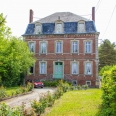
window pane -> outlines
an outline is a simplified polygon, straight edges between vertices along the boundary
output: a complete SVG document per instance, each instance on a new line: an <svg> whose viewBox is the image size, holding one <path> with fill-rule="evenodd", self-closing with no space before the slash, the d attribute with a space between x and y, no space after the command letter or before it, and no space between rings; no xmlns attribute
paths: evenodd
<svg viewBox="0 0 116 116"><path fill-rule="evenodd" d="M56 33L62 33L62 24L56 24Z"/></svg>
<svg viewBox="0 0 116 116"><path fill-rule="evenodd" d="M29 48L31 52L34 52L34 42L29 42Z"/></svg>
<svg viewBox="0 0 116 116"><path fill-rule="evenodd" d="M40 74L46 74L46 63L45 62L41 62L40 65Z"/></svg>
<svg viewBox="0 0 116 116"><path fill-rule="evenodd" d="M41 44L41 53L46 53L47 47L46 48L46 44L47 43L43 42Z"/></svg>
<svg viewBox="0 0 116 116"><path fill-rule="evenodd" d="M84 23L79 23L78 28L78 32L80 33L84 33L85 31L85 27Z"/></svg>
<svg viewBox="0 0 116 116"><path fill-rule="evenodd" d="M78 51L78 42L72 42L72 51L73 53L77 53Z"/></svg>
<svg viewBox="0 0 116 116"><path fill-rule="evenodd" d="M91 53L91 42L89 41L87 42L85 42L85 52L87 53Z"/></svg>
<svg viewBox="0 0 116 116"><path fill-rule="evenodd" d="M62 53L62 43L61 42L57 42L56 45L56 53Z"/></svg>
<svg viewBox="0 0 116 116"><path fill-rule="evenodd" d="M73 61L72 66L72 74L78 74L78 65L75 61L75 64Z"/></svg>
<svg viewBox="0 0 116 116"><path fill-rule="evenodd" d="M92 74L92 67L91 63L86 63L85 70L86 74L89 74L87 75Z"/></svg>
<svg viewBox="0 0 116 116"><path fill-rule="evenodd" d="M41 26L40 25L36 25L35 32L35 34L39 34L41 31Z"/></svg>
<svg viewBox="0 0 116 116"><path fill-rule="evenodd" d="M34 71L32 66L31 68L30 66L30 73L34 74L33 73L33 71Z"/></svg>

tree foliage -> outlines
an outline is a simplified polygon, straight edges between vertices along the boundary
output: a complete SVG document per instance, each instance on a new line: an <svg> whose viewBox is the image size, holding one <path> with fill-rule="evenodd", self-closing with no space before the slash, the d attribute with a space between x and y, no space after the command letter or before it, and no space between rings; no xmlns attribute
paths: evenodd
<svg viewBox="0 0 116 116"><path fill-rule="evenodd" d="M100 115L98 116L116 116L116 65L112 66L107 66L102 69L101 74L103 79L102 80L102 88L101 86L103 93L102 97L103 101L102 106L100 113Z"/></svg>
<svg viewBox="0 0 116 116"><path fill-rule="evenodd" d="M11 36L10 29L11 28L6 27L5 24L6 23L4 17L3 19L3 14L0 14L0 23L1 21L0 26L0 76L1 82L0 84L2 84L7 86L11 86L15 84L16 86L20 80L20 74L26 72L30 66L32 66L35 61L35 60L32 53L29 50L26 42L25 42L20 38L16 38L18 37Z"/></svg>
<svg viewBox="0 0 116 116"><path fill-rule="evenodd" d="M110 42L110 41L106 39L107 40L102 41L104 42L99 46L99 70L103 67L107 65L112 65L116 64L116 53L115 44Z"/></svg>

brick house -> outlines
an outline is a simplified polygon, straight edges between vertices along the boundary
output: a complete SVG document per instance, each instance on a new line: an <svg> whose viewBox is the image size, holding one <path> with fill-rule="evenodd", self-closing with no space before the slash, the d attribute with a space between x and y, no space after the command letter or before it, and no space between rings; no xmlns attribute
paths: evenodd
<svg viewBox="0 0 116 116"><path fill-rule="evenodd" d="M34 22L33 21L33 12L34 11L30 10L30 22L27 27L27 28L24 35L23 33L23 36L28 44L31 52L34 52L36 58L36 62L31 68L30 66L30 71L31 75L28 75L24 78L29 79L41 79L46 80L59 79L63 79L69 81L70 81L74 84L81 85L87 84L93 87L97 87L98 73L98 40L99 32L97 32L94 21L95 21L95 9L93 6L92 11L92 20L90 20L69 12L58 12L41 19Z"/></svg>

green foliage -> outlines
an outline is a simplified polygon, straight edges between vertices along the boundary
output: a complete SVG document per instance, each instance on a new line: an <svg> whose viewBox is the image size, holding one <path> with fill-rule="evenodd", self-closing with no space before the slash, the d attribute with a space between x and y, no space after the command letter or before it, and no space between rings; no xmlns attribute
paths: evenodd
<svg viewBox="0 0 116 116"><path fill-rule="evenodd" d="M0 88L0 100L3 98L7 97L7 93L5 88L2 86Z"/></svg>
<svg viewBox="0 0 116 116"><path fill-rule="evenodd" d="M44 84L44 86L49 87L57 87L58 83L59 82L55 80L53 81L42 81Z"/></svg>
<svg viewBox="0 0 116 116"><path fill-rule="evenodd" d="M24 113L22 107L16 107L12 109L13 108L9 108L11 107L5 104L6 103L1 103L0 106L0 116L24 116Z"/></svg>
<svg viewBox="0 0 116 116"><path fill-rule="evenodd" d="M87 90L88 89L88 85L86 84L84 85L82 85L82 89Z"/></svg>
<svg viewBox="0 0 116 116"><path fill-rule="evenodd" d="M44 106L46 106L45 101L42 101L40 102L36 100L35 100L31 103L31 107L34 109L34 113L35 112L37 116L39 116L43 113L44 113L46 107Z"/></svg>
<svg viewBox="0 0 116 116"><path fill-rule="evenodd" d="M11 33L10 28L6 26L6 21L4 15L3 17L3 13L1 13L0 16L0 40L4 39L8 39Z"/></svg>
<svg viewBox="0 0 116 116"><path fill-rule="evenodd" d="M33 55L29 50L26 42L24 42L22 38L18 38L13 36L11 36L10 28L6 26L6 22L4 17L3 14L0 14L0 85L2 85L2 84L6 86L13 86L13 85L15 86L19 84L21 77L20 79L20 74L25 73L28 69L31 65L32 66L35 61L33 57Z"/></svg>
<svg viewBox="0 0 116 116"><path fill-rule="evenodd" d="M33 83L28 82L26 86L27 90L28 91L32 91L34 87Z"/></svg>
<svg viewBox="0 0 116 116"><path fill-rule="evenodd" d="M17 37L12 37L8 43L6 50L3 52L5 52L3 56L1 67L2 68L3 66L3 70L0 70L2 78L1 78L3 85L8 86L17 85L19 83L20 79L20 75L21 73L26 71L34 62L35 60L33 58L33 54L31 53L30 52L28 48L27 43L26 43L21 40L16 38Z"/></svg>
<svg viewBox="0 0 116 116"><path fill-rule="evenodd" d="M116 116L116 66L112 66L111 68L110 66L106 68L107 69L103 71L103 68L101 72L103 80L102 81L102 89L103 91L102 100L103 98L102 109L100 113L103 115L100 115L100 116L104 115L102 116Z"/></svg>
<svg viewBox="0 0 116 116"><path fill-rule="evenodd" d="M110 42L110 41L106 39L106 41L105 39L101 45L100 44L99 51L99 69L100 71L102 67L103 69L103 67L108 65L112 65L116 64L116 51L115 47L116 45L115 44Z"/></svg>
<svg viewBox="0 0 116 116"><path fill-rule="evenodd" d="M64 93L65 92L66 92L70 90L70 85L66 82L62 80L60 80L58 86L59 87L61 87Z"/></svg>
<svg viewBox="0 0 116 116"><path fill-rule="evenodd" d="M26 93L30 91L32 91L33 87L34 87L32 83L29 83L25 86L21 86L18 88L14 90L10 91L10 92L8 95L8 93L5 88L6 87L1 86L0 89L0 100L3 100L3 98L8 98L6 97L11 96L9 97L20 95Z"/></svg>

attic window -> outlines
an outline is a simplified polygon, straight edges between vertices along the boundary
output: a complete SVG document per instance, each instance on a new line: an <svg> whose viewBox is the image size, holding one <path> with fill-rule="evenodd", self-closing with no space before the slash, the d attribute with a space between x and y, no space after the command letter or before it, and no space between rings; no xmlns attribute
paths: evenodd
<svg viewBox="0 0 116 116"><path fill-rule="evenodd" d="M60 34L63 33L63 23L61 22L56 22L55 27L55 32L56 34Z"/></svg>
<svg viewBox="0 0 116 116"><path fill-rule="evenodd" d="M85 33L85 22L83 21L79 21L78 24L78 33Z"/></svg>
<svg viewBox="0 0 116 116"><path fill-rule="evenodd" d="M35 26L35 34L41 34L42 28L41 24L39 23L38 22Z"/></svg>

